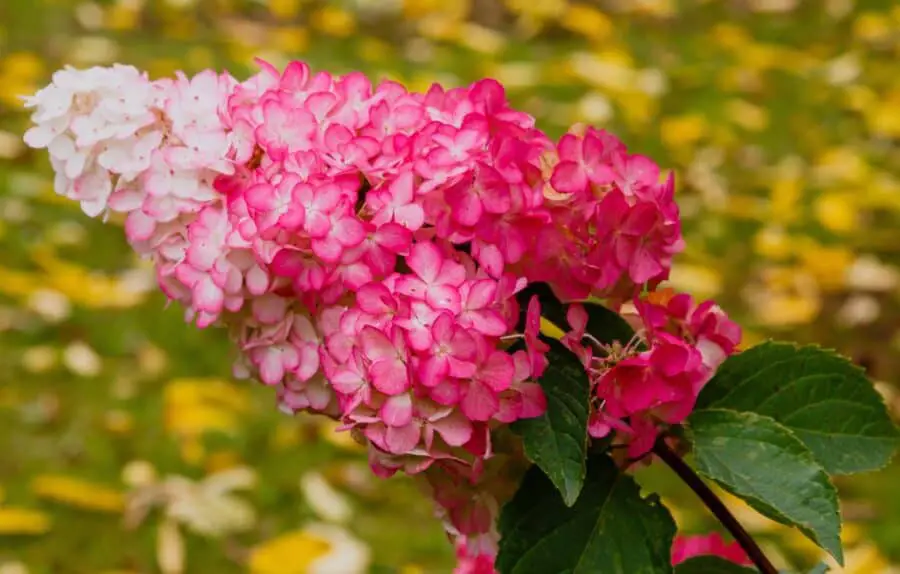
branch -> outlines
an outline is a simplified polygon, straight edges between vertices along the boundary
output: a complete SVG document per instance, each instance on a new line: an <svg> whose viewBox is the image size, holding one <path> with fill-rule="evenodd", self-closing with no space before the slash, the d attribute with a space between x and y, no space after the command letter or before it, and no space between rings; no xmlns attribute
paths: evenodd
<svg viewBox="0 0 900 574"><path fill-rule="evenodd" d="M666 443L664 437L660 435L653 448L653 453L666 463L697 495L712 513L725 527L740 545L757 568L764 574L778 574L778 571L765 555L752 537L742 526L721 500L680 456L675 453Z"/></svg>

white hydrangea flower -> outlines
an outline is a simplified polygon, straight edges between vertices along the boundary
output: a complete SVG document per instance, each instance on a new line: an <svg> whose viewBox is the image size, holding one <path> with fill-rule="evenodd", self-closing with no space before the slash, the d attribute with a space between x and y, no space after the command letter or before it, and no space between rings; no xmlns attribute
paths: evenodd
<svg viewBox="0 0 900 574"><path fill-rule="evenodd" d="M94 67L83 70L68 67L53 74L51 84L24 99L26 108L34 109L32 119L35 125L24 134L26 145L36 148L47 148L56 174L54 188L57 193L80 202L84 212L90 216L98 216L108 208L107 202L118 181L125 183L136 178L149 167L153 151L162 144L164 137L164 120L157 105L160 100L159 91L145 74L132 67L117 64L111 67Z"/></svg>

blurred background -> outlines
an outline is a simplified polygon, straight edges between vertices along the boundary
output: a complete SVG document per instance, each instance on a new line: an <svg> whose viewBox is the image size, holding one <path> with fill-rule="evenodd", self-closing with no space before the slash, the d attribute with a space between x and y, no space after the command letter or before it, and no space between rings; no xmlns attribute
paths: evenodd
<svg viewBox="0 0 900 574"><path fill-rule="evenodd" d="M689 248L672 270L675 287L716 299L747 328L747 344L771 337L814 341L840 350L868 369L896 413L900 406L900 232L900 6L890 1L700 0L0 0L0 573L204 573L303 574L316 564L326 573L450 573L454 556L427 504L410 480L371 477L361 452L323 420L279 415L269 389L230 381L230 352L223 332L184 326L180 309L167 308L146 267L132 255L119 228L83 217L76 204L55 197L46 153L31 152L20 141L28 122L17 96L35 92L60 67L128 62L157 76L212 67L246 78L257 55L279 66L296 57L336 73L360 69L375 79L390 77L422 90L433 80L455 86L489 75L506 84L511 99L554 137L579 120L614 130L630 147L675 171ZM846 573L878 574L900 563L900 462L882 472L840 480L848 553ZM733 501L733 506L782 565L800 568L814 564L821 556L797 534L760 519ZM697 502L662 469L650 469L643 479L663 491L684 530L702 532L713 526Z"/></svg>

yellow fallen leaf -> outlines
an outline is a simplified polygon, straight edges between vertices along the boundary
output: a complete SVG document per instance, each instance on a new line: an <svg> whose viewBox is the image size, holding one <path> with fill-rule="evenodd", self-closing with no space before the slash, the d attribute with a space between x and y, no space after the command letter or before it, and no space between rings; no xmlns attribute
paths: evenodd
<svg viewBox="0 0 900 574"><path fill-rule="evenodd" d="M770 210L769 217L770 221L785 224L794 222L800 215L800 201L805 184L799 176L786 174L774 180L770 194Z"/></svg>
<svg viewBox="0 0 900 574"><path fill-rule="evenodd" d="M760 229L753 238L754 251L759 255L770 260L783 260L789 257L793 252L793 244L791 238L782 228L771 226Z"/></svg>
<svg viewBox="0 0 900 574"><path fill-rule="evenodd" d="M46 247L34 249L31 255L33 261L47 273L43 279L47 282L46 286L62 293L75 303L91 308L126 308L135 306L145 300L148 294L146 291L129 290L123 281L98 274L89 269L59 259Z"/></svg>
<svg viewBox="0 0 900 574"><path fill-rule="evenodd" d="M127 436L134 430L134 417L127 411L119 409L114 409L107 412L104 417L104 426L110 433L122 436Z"/></svg>
<svg viewBox="0 0 900 574"><path fill-rule="evenodd" d="M784 327L809 323L819 312L822 302L816 298L793 294L774 294L766 298L765 303L756 309L757 320L764 325L771 327Z"/></svg>
<svg viewBox="0 0 900 574"><path fill-rule="evenodd" d="M743 328L741 341L738 347L741 350L746 350L769 339L765 335L755 331Z"/></svg>
<svg viewBox="0 0 900 574"><path fill-rule="evenodd" d="M13 297L20 298L24 298L41 287L42 280L38 275L31 273L7 268L0 266L0 293Z"/></svg>
<svg viewBox="0 0 900 574"><path fill-rule="evenodd" d="M328 35L338 37L347 37L354 33L356 29L356 25L355 16L350 12L341 8L332 6L326 6L313 13L310 17L311 26L315 29Z"/></svg>
<svg viewBox="0 0 900 574"><path fill-rule="evenodd" d="M683 263L672 267L669 281L679 290L692 293L698 299L714 298L720 293L723 287L723 281L722 274L717 270L711 267Z"/></svg>
<svg viewBox="0 0 900 574"><path fill-rule="evenodd" d="M317 523L308 525L301 530L291 532L259 545L252 551L249 561L250 574L328 574L340 572L342 574L362 574L368 571L371 553L368 547L343 528L335 525Z"/></svg>
<svg viewBox="0 0 900 574"><path fill-rule="evenodd" d="M310 40L308 31L304 28L300 26L285 26L271 30L271 43L279 50L286 53L302 53L308 48Z"/></svg>
<svg viewBox="0 0 900 574"><path fill-rule="evenodd" d="M48 532L51 527L51 519L46 513L36 510L24 508L12 507L0 507L0 535L42 534Z"/></svg>
<svg viewBox="0 0 900 574"><path fill-rule="evenodd" d="M539 1L527 0L506 0L505 5L512 12L516 14L526 16L537 21L551 20L555 20L561 17L565 13L567 1L563 0L543 0Z"/></svg>
<svg viewBox="0 0 900 574"><path fill-rule="evenodd" d="M767 111L763 108L752 104L744 100L735 99L730 101L726 105L726 113L732 122L749 131L756 132L764 130L769 125L769 116Z"/></svg>
<svg viewBox="0 0 900 574"><path fill-rule="evenodd" d="M118 513L124 509L125 498L123 493L115 489L81 479L62 475L45 474L35 477L31 483L31 489L37 496L63 504L86 510L101 512Z"/></svg>
<svg viewBox="0 0 900 574"><path fill-rule="evenodd" d="M663 118L660 124L660 136L664 144L671 149L676 149L688 146L692 146L702 139L708 132L709 126L705 118L698 114L686 114L679 116L674 116Z"/></svg>
<svg viewBox="0 0 900 574"><path fill-rule="evenodd" d="M139 4L128 2L116 2L109 6L105 11L104 26L107 29L120 31L133 29L138 23L139 10L135 7L140 5Z"/></svg>
<svg viewBox="0 0 900 574"><path fill-rule="evenodd" d="M461 24L457 41L462 45L471 50L486 54L495 54L504 48L507 39L501 34L489 28L470 23Z"/></svg>
<svg viewBox="0 0 900 574"><path fill-rule="evenodd" d="M853 263L855 256L851 250L843 246L832 246L819 245L815 241L803 239L795 240L798 246L797 250L805 271L809 272L816 280L820 288L827 291L834 291L842 289L845 284L845 276L847 271Z"/></svg>
<svg viewBox="0 0 900 574"><path fill-rule="evenodd" d="M307 574L311 565L318 559L328 554L332 548L332 544L324 538L299 530L279 536L256 547L252 552L249 559L249 569L252 574Z"/></svg>
<svg viewBox="0 0 900 574"><path fill-rule="evenodd" d="M213 473L235 468L243 464L239 452L227 450L229 451L219 451L209 454L205 462L205 467L208 473Z"/></svg>
<svg viewBox="0 0 900 574"><path fill-rule="evenodd" d="M203 379L179 378L171 381L165 386L164 399L165 427L169 433L184 437L195 437L209 431L233 432L240 423L240 414L247 411L249 399L244 390L236 385L221 379Z"/></svg>
<svg viewBox="0 0 900 574"><path fill-rule="evenodd" d="M267 3L270 13L278 19L290 19L296 17L298 14L303 0L269 0Z"/></svg>
<svg viewBox="0 0 900 574"><path fill-rule="evenodd" d="M891 37L893 27L887 14L875 12L863 12L858 15L853 24L853 34L859 39L870 42L878 42L887 40Z"/></svg>
<svg viewBox="0 0 900 574"><path fill-rule="evenodd" d="M887 574L891 572L895 572L890 563L875 544L867 543L862 545L855 547L845 552L845 566L842 570L840 567L834 567L830 572L837 574L867 574L882 573Z"/></svg>
<svg viewBox="0 0 900 574"><path fill-rule="evenodd" d="M746 30L735 24L730 22L722 22L715 25L712 30L711 38L722 48L738 51L754 41Z"/></svg>
<svg viewBox="0 0 900 574"><path fill-rule="evenodd" d="M871 169L866 160L858 151L846 146L826 149L816 160L815 173L817 178L824 182L851 183L863 183L870 174Z"/></svg>
<svg viewBox="0 0 900 574"><path fill-rule="evenodd" d="M180 445L180 455L182 460L188 464L193 466L197 466L201 465L206 455L206 449L202 441L196 436L192 435L187 437Z"/></svg>
<svg viewBox="0 0 900 574"><path fill-rule="evenodd" d="M571 31L581 34L589 39L597 41L607 38L613 32L613 26L612 22L604 13L593 7L586 4L578 3L569 3L560 19L561 26Z"/></svg>

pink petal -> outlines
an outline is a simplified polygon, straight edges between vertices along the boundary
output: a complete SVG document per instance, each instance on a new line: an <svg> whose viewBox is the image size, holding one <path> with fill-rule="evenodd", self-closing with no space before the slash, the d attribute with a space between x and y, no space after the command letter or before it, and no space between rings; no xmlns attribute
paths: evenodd
<svg viewBox="0 0 900 574"><path fill-rule="evenodd" d="M389 223L379 227L374 236L374 240L378 245L395 253L401 254L407 252L412 241L412 235L410 230L399 224L393 223Z"/></svg>
<svg viewBox="0 0 900 574"><path fill-rule="evenodd" d="M258 265L254 265L246 272L245 281L248 291L252 294L258 296L266 292L268 288L269 282L268 274Z"/></svg>
<svg viewBox="0 0 900 574"><path fill-rule="evenodd" d="M492 304L497 291L497 284L494 280L485 279L471 282L466 298L465 307L468 309L478 309L483 308Z"/></svg>
<svg viewBox="0 0 900 574"><path fill-rule="evenodd" d="M419 442L421 435L421 428L419 424L415 423L411 423L401 427L395 427L387 426L384 441L388 451L394 454L405 454L414 449Z"/></svg>
<svg viewBox="0 0 900 574"><path fill-rule="evenodd" d="M488 385L495 391L500 392L510 387L515 371L514 363L511 356L503 351L496 350L491 353L486 362L480 366L478 374L478 379Z"/></svg>
<svg viewBox="0 0 900 574"><path fill-rule="evenodd" d="M269 294L253 300L252 307L253 317L258 321L264 324L274 324L283 319L287 308L287 301L285 298Z"/></svg>
<svg viewBox="0 0 900 574"><path fill-rule="evenodd" d="M523 383L519 388L520 395L522 401L521 405L520 418L532 418L540 416L545 412L547 407L545 394L539 384L535 383Z"/></svg>
<svg viewBox="0 0 900 574"><path fill-rule="evenodd" d="M430 356L419 364L418 372L421 383L427 387L434 387L444 380L449 371L449 366L448 362L445 358L438 356Z"/></svg>
<svg viewBox="0 0 900 574"><path fill-rule="evenodd" d="M360 376L357 372L346 369L335 373L330 377L329 381L335 390L340 393L346 395L351 395L357 392L365 385L365 381Z"/></svg>
<svg viewBox="0 0 900 574"><path fill-rule="evenodd" d="M249 207L258 211L269 211L274 207L275 201L275 190L269 183L262 183L254 185L247 189L244 195L244 199Z"/></svg>
<svg viewBox="0 0 900 574"><path fill-rule="evenodd" d="M496 394L486 386L477 381L471 381L468 386L468 390L460 403L460 407L465 416L474 421L488 421L499 409L499 400Z"/></svg>
<svg viewBox="0 0 900 574"><path fill-rule="evenodd" d="M306 267L304 255L298 251L290 249L282 249L275 255L269 268L278 276L283 277L294 277L303 271Z"/></svg>
<svg viewBox="0 0 900 574"><path fill-rule="evenodd" d="M425 299L428 304L436 309L447 309L454 313L458 313L461 308L461 299L460 294L457 288L446 285L430 285L425 292Z"/></svg>
<svg viewBox="0 0 900 574"><path fill-rule="evenodd" d="M310 379L319 371L320 365L320 357L318 347L313 345L304 345L299 348L298 357L298 363L294 370L296 377L302 381L306 381Z"/></svg>
<svg viewBox="0 0 900 574"><path fill-rule="evenodd" d="M435 281L440 273L444 258L437 246L429 241L415 244L406 258L407 266L420 278L427 283L431 283Z"/></svg>
<svg viewBox="0 0 900 574"><path fill-rule="evenodd" d="M394 209L394 219L397 223L414 232L423 226L425 219L425 214L421 205L412 203Z"/></svg>
<svg viewBox="0 0 900 574"><path fill-rule="evenodd" d="M429 396L436 402L441 405L456 405L459 401L462 393L460 380L444 379L442 382L430 390Z"/></svg>
<svg viewBox="0 0 900 574"><path fill-rule="evenodd" d="M449 446L461 446L466 443L471 439L473 430L471 422L467 419L458 411L453 411L447 416L431 423L431 424Z"/></svg>
<svg viewBox="0 0 900 574"><path fill-rule="evenodd" d="M193 292L193 302L195 307L199 310L211 313L217 313L222 310L224 301L224 292L213 282L211 277L206 276L195 285Z"/></svg>
<svg viewBox="0 0 900 574"><path fill-rule="evenodd" d="M381 392L390 396L399 394L405 391L409 388L409 378L407 369L405 363L395 358L391 359L384 359L373 362L369 368L369 373L374 387Z"/></svg>
<svg viewBox="0 0 900 574"><path fill-rule="evenodd" d="M152 236L156 228L156 220L140 210L130 212L126 219L125 226L126 235L130 241L146 241Z"/></svg>
<svg viewBox="0 0 900 574"><path fill-rule="evenodd" d="M338 220L331 231L331 235L337 238L338 241L345 246L350 247L360 244L366 237L366 232L364 226L356 217L351 215Z"/></svg>
<svg viewBox="0 0 900 574"><path fill-rule="evenodd" d="M483 206L480 198L469 189L456 197L452 205L453 210L452 213L454 219L461 224L467 226L473 226L478 222L482 215L483 211Z"/></svg>
<svg viewBox="0 0 900 574"><path fill-rule="evenodd" d="M393 312L397 309L397 304L391 292L382 283L368 283L357 290L356 301L360 308L365 312L374 315L379 315Z"/></svg>
<svg viewBox="0 0 900 574"><path fill-rule="evenodd" d="M412 421L413 415L413 406L412 399L409 393L404 393L399 395L389 397L380 408L379 415L384 424L390 427L400 427L408 425Z"/></svg>
<svg viewBox="0 0 900 574"><path fill-rule="evenodd" d="M555 166L551 179L551 184L554 189L562 193L578 193L584 190L587 186L588 181L583 169L579 164L571 161L562 161Z"/></svg>
<svg viewBox="0 0 900 574"><path fill-rule="evenodd" d="M505 335L508 329L506 321L498 312L491 310L485 310L483 311L471 311L465 313L465 318L473 329L484 335L491 336L500 336Z"/></svg>
<svg viewBox="0 0 900 574"><path fill-rule="evenodd" d="M414 179L415 175L411 170L407 170L399 175L390 186L390 194L395 205L409 204L413 201L414 193Z"/></svg>
<svg viewBox="0 0 900 574"><path fill-rule="evenodd" d="M374 327L367 326L360 331L359 336L365 357L371 361L375 361L387 359L396 359L397 353L391 340L383 333Z"/></svg>
<svg viewBox="0 0 900 574"><path fill-rule="evenodd" d="M278 351L268 351L264 353L262 361L258 365L261 381L268 385L274 385L279 383L283 379L285 371L281 355Z"/></svg>
<svg viewBox="0 0 900 574"><path fill-rule="evenodd" d="M337 263L340 259L344 248L340 242L332 236L320 239L314 239L311 244L313 252L324 261L328 263Z"/></svg>
<svg viewBox="0 0 900 574"><path fill-rule="evenodd" d="M421 279L406 275L408 276L402 276L397 279L395 287L396 292L415 299L425 299L428 286Z"/></svg>

